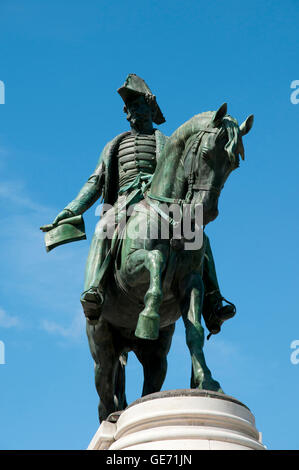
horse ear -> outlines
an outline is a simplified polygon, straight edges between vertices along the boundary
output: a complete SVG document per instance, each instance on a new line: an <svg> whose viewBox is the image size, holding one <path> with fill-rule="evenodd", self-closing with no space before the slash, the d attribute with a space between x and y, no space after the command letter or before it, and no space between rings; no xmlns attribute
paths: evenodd
<svg viewBox="0 0 299 470"><path fill-rule="evenodd" d="M242 136L246 135L250 130L252 127L254 119L254 115L250 115L240 126L240 132Z"/></svg>
<svg viewBox="0 0 299 470"><path fill-rule="evenodd" d="M221 122L223 118L227 113L227 103L223 103L215 113L213 120L213 121L215 124Z"/></svg>

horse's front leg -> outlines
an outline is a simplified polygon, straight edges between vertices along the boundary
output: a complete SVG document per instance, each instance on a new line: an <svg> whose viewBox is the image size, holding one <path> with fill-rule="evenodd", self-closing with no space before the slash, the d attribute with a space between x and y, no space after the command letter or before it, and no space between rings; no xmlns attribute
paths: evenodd
<svg viewBox="0 0 299 470"><path fill-rule="evenodd" d="M203 282L200 273L194 273L187 276L181 284L180 289L180 303L182 315L186 330L186 341L191 354L192 364L191 388L196 388L223 392L218 382L212 378L211 372L206 363L203 351L204 341L204 329L200 321L203 298Z"/></svg>
<svg viewBox="0 0 299 470"><path fill-rule="evenodd" d="M162 274L166 264L168 250L163 246L149 251L143 249L137 250L130 255L127 262L127 269L130 273L130 277L134 276L138 277L145 273L143 272L148 270L149 276L149 287L144 298L145 307L139 315L135 333L138 338L145 339L156 340L159 336L159 330L160 322L159 309L163 298L162 285Z"/></svg>

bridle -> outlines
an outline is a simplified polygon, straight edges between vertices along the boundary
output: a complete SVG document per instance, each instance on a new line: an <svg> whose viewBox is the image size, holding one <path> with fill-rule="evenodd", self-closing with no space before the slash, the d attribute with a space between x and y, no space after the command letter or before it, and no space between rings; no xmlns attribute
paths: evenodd
<svg viewBox="0 0 299 470"><path fill-rule="evenodd" d="M199 129L199 130L193 142L191 150L193 155L189 173L188 176L188 189L185 200L186 203L190 203L193 197L194 190L203 191L208 191L215 192L219 196L223 187L223 186L219 187L214 185L204 186L199 183L195 183L195 169L196 159L197 153L203 137L207 133L213 134L217 134L220 132L220 128L216 130L208 128Z"/></svg>
<svg viewBox="0 0 299 470"><path fill-rule="evenodd" d="M176 225L175 224L174 220L168 215L156 204L152 200L159 202L157 203L175 204L179 204L182 209L183 204L190 204L193 198L194 190L207 191L215 192L219 196L223 186L219 187L213 185L207 186L203 186L198 183L195 183L195 166L197 153L203 137L207 133L214 134L218 134L221 129L216 130L208 128L203 128L198 130L197 134L192 144L191 150L193 155L191 164L187 179L188 181L188 188L185 199L179 199L171 198L163 196L155 196L150 193L150 191L145 192L144 196L150 206L163 218L172 225ZM186 156L188 153L186 151Z"/></svg>
<svg viewBox="0 0 299 470"><path fill-rule="evenodd" d="M193 197L194 190L207 191L215 192L219 196L223 187L223 186L219 187L212 185L207 186L203 186L198 183L195 183L195 170L196 156L203 137L207 133L214 134L218 134L221 129L200 128L202 129L199 129L192 145L191 150L193 155L189 173L187 178L188 182L188 188L185 199L180 199L170 198L162 196L154 196L149 192L146 193L146 197L163 203L173 203L181 205L190 203Z"/></svg>

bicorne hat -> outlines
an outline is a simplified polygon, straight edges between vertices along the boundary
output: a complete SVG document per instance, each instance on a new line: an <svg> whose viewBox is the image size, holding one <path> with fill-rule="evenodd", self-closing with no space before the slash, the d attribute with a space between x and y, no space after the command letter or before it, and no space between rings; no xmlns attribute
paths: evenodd
<svg viewBox="0 0 299 470"><path fill-rule="evenodd" d="M156 96L152 93L150 89L147 85L144 80L135 74L129 74L126 79L124 84L117 90L120 95L125 103L125 104L136 95L143 95L151 106L153 110L153 122L157 124L161 124L165 122L165 119L160 108L157 103Z"/></svg>

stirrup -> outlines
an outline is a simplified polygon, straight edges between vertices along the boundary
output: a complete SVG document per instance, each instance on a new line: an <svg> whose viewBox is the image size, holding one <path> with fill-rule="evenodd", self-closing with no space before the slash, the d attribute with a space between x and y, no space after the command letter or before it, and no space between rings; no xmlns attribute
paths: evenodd
<svg viewBox="0 0 299 470"><path fill-rule="evenodd" d="M222 296L219 299L221 302L224 301L229 305L222 306L216 310L211 313L209 320L210 322L212 319L212 324L210 328L209 327L210 332L207 337L207 340L211 339L210 338L213 334L217 334L221 331L221 327L224 322L225 321L229 319L234 317L236 313L236 306L231 302L226 299Z"/></svg>
<svg viewBox="0 0 299 470"><path fill-rule="evenodd" d="M219 308L215 313L216 317L218 317L220 321L224 321L229 319L236 315L236 307L234 304L223 297L221 297L221 301L225 301L228 305L225 305Z"/></svg>

